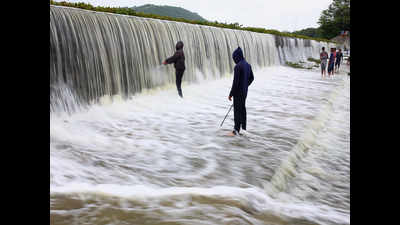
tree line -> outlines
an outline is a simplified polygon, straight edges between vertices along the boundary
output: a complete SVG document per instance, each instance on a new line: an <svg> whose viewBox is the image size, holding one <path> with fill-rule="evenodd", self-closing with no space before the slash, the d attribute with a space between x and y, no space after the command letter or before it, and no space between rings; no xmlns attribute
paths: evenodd
<svg viewBox="0 0 400 225"><path fill-rule="evenodd" d="M319 19L318 24L321 25L317 28L308 28L293 32L293 34L311 36L309 37L318 38L331 39L339 35L341 31L350 31L350 0L333 0L333 1L326 10L323 10Z"/></svg>

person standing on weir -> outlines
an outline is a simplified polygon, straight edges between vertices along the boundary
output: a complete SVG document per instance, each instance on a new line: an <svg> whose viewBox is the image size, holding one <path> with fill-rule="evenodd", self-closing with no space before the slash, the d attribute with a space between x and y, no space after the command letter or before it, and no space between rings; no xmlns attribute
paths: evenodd
<svg viewBox="0 0 400 225"><path fill-rule="evenodd" d="M183 74L185 70L185 58L183 50L183 47L184 45L182 41L178 41L176 45L176 50L173 56L170 57L165 60L162 64L165 64L163 65L174 63L175 70L176 74L176 84L179 96L182 98L183 98L182 89L181 90L181 85Z"/></svg>
<svg viewBox="0 0 400 225"><path fill-rule="evenodd" d="M327 61L328 57L329 57L327 52L325 51L325 47L322 47L322 52L320 53L321 67L321 75L322 77L326 76L326 69Z"/></svg>
<svg viewBox="0 0 400 225"><path fill-rule="evenodd" d="M334 48L331 48L331 52L328 63L328 76L333 75L334 71L335 57L334 50L335 52Z"/></svg>
<svg viewBox="0 0 400 225"><path fill-rule="evenodd" d="M233 53L232 57L235 63L234 72L234 77L232 86L228 98L231 102L233 96L234 118L234 130L228 135L233 136L239 134L240 128L246 131L246 124L247 116L245 104L247 96L248 88L253 81L254 77L253 72L251 66L244 58L243 53L239 46Z"/></svg>
<svg viewBox="0 0 400 225"><path fill-rule="evenodd" d="M343 52L342 54L341 49L339 49L339 53L338 51L336 55L336 59L335 68L336 66L335 70L337 74L339 71L341 61L343 57Z"/></svg>

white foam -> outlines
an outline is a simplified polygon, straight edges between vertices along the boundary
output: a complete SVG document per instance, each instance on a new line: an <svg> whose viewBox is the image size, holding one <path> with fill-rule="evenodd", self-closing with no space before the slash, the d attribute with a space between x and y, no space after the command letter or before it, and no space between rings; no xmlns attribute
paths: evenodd
<svg viewBox="0 0 400 225"><path fill-rule="evenodd" d="M227 99L232 81L232 76L213 81L209 79L199 84L183 85L184 99L179 98L175 86L167 87L139 94L126 101L115 101L92 106L87 110L68 115L53 115L50 119L51 154L50 159L51 193L92 193L119 196L123 198L163 198L175 195L195 195L218 196L236 199L262 212L269 212L286 217L309 217L314 220L332 219L346 223L348 215L338 214L334 208L297 198L300 194L292 196L279 193L272 198L259 185L268 182L267 178L272 176L274 171L285 159L308 126L321 126L321 124L310 124L320 112L320 106L327 103L324 98L330 100L329 95L341 80L322 80L317 72L296 70L285 67L271 67L255 71L255 81L249 88L247 103L248 134L239 138L229 138L220 134L233 128L233 111L231 111L221 128L219 126L231 103ZM307 171L324 176L320 167L316 165ZM315 134L302 137L312 143ZM296 191L306 192L310 189L303 188ZM334 132L341 134L341 130L335 128ZM258 185L258 188L240 188Z"/></svg>

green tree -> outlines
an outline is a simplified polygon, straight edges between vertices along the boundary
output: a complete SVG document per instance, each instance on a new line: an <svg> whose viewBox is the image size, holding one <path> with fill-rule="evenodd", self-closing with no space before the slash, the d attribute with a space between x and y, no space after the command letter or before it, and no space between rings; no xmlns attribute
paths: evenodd
<svg viewBox="0 0 400 225"><path fill-rule="evenodd" d="M322 38L321 30L318 28L305 28L307 29L303 29L298 31L291 32L294 34L307 36L315 38Z"/></svg>
<svg viewBox="0 0 400 225"><path fill-rule="evenodd" d="M333 2L329 5L328 9L322 11L321 16L319 19L318 23L320 26L319 28L321 32L323 38L330 39L338 35L339 35L340 31L346 30L350 31L350 0L333 0Z"/></svg>

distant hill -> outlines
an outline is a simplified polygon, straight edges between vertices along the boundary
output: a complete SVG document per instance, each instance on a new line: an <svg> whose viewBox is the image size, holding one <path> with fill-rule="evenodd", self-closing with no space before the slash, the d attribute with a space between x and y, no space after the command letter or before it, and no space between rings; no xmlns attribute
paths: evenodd
<svg viewBox="0 0 400 225"><path fill-rule="evenodd" d="M132 7L131 9L132 9L138 12L142 12L145 13L158 15L171 17L178 18L182 18L190 20L203 21L208 21L196 13L190 11L180 7L166 6L167 5L161 6L150 4L144 4L146 5Z"/></svg>

